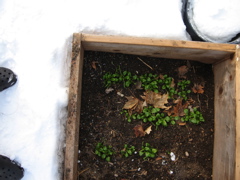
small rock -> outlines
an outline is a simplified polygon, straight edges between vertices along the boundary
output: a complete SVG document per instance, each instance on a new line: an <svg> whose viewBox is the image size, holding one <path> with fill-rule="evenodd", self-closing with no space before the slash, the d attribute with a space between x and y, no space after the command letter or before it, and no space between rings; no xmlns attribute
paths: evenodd
<svg viewBox="0 0 240 180"><path fill-rule="evenodd" d="M187 158L189 155L189 154L186 150L185 155Z"/></svg>
<svg viewBox="0 0 240 180"><path fill-rule="evenodd" d="M106 94L108 94L114 90L114 89L110 87L111 88L107 88L105 91Z"/></svg>
<svg viewBox="0 0 240 180"><path fill-rule="evenodd" d="M123 94L119 92L117 92L117 96L118 94L119 96L124 97L124 94Z"/></svg>
<svg viewBox="0 0 240 180"><path fill-rule="evenodd" d="M170 154L172 162L173 161L177 160L176 159L176 157L174 153L172 151Z"/></svg>
<svg viewBox="0 0 240 180"><path fill-rule="evenodd" d="M167 165L167 161L166 160L162 160L162 165Z"/></svg>

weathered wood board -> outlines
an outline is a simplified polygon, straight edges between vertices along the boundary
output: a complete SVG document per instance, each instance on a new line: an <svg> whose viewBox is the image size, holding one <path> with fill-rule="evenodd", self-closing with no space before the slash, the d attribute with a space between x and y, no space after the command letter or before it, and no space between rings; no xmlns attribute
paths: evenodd
<svg viewBox="0 0 240 180"><path fill-rule="evenodd" d="M235 51L235 46L228 44L217 44L201 42L183 41L171 40L167 40L148 38L142 38L111 36L104 36L94 35L82 34L82 43L85 50L100 51L116 53L132 54L137 55L156 57L164 58L193 60L209 64L212 64L220 60L226 59L230 57Z"/></svg>
<svg viewBox="0 0 240 180"><path fill-rule="evenodd" d="M66 125L66 146L65 150L64 171L64 179L66 180L70 180L77 179L77 169L78 151L79 133L80 117L81 101L82 81L82 77L83 57L84 51L81 45L81 35L76 33L73 39L72 50L71 76L70 74L69 98L68 109L68 119Z"/></svg>
<svg viewBox="0 0 240 180"><path fill-rule="evenodd" d="M225 44L219 44L199 42L167 40L148 38L94 35L75 33L73 36L73 41L71 74L69 92L68 118L66 126L66 143L64 167L64 180L77 180L78 175L77 168L79 136L79 132L81 97L81 90L82 72L84 52L86 50L139 55L173 59L182 59L198 61L204 63L213 64L215 89L215 118L214 147L213 170L213 180L240 180L240 50L239 45Z"/></svg>

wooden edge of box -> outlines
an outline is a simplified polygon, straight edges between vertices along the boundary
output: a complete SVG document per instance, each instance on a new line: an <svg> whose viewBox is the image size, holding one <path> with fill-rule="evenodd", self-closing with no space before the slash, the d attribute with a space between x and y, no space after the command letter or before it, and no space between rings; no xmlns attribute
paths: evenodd
<svg viewBox="0 0 240 180"><path fill-rule="evenodd" d="M66 125L66 146L65 151L64 170L63 175L64 173L64 180L74 180L78 177L77 175L78 171L77 170L78 152L79 136L80 114L82 82L82 74L83 58L84 50L82 46L81 45L81 34L73 34L72 51L71 71L70 80L69 92L68 113L68 117Z"/></svg>
<svg viewBox="0 0 240 180"><path fill-rule="evenodd" d="M118 53L130 54L146 56L166 58L175 59L180 59L195 60L203 63L212 64L220 60L227 59L231 57L235 53L236 45L230 44L220 44L204 42L185 41L179 40L169 40L153 38L148 38L116 36L112 36L88 34L82 34L82 43L85 50L90 50L107 52Z"/></svg>
<svg viewBox="0 0 240 180"><path fill-rule="evenodd" d="M239 79L240 73L239 54L239 46L236 46L236 52L233 57L221 62L214 64L214 81L215 85L214 102L214 119L215 123L214 128L214 137L213 170L213 179L216 180L222 179L227 180L236 180L240 179L240 118L240 83Z"/></svg>
<svg viewBox="0 0 240 180"><path fill-rule="evenodd" d="M236 168L235 175L235 179L238 180L240 179L240 45L237 45L236 48L236 53L235 57L236 65L236 153L235 151L236 157L236 161L235 170Z"/></svg>

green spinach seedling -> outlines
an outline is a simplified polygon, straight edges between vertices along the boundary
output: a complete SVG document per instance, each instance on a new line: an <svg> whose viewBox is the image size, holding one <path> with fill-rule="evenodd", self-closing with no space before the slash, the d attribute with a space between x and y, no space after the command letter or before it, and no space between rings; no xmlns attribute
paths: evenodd
<svg viewBox="0 0 240 180"><path fill-rule="evenodd" d="M142 158L145 160L150 158L154 158L155 157L158 150L154 148L151 147L149 143L146 143L142 145L142 149L139 151L139 155L144 157Z"/></svg>
<svg viewBox="0 0 240 180"><path fill-rule="evenodd" d="M133 146L129 146L126 144L124 144L124 149L122 150L121 151L122 156L127 157L128 157L134 153L135 151L135 147Z"/></svg>
<svg viewBox="0 0 240 180"><path fill-rule="evenodd" d="M108 145L110 146L106 146L99 142L96 146L95 150L95 154L97 155L108 162L111 160L111 156L115 153L114 152L112 148L112 146Z"/></svg>

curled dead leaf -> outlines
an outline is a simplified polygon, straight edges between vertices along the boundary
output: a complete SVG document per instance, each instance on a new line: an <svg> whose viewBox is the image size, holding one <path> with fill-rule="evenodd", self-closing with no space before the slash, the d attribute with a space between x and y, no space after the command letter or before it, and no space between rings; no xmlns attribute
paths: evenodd
<svg viewBox="0 0 240 180"><path fill-rule="evenodd" d="M185 102L185 104L182 104L182 99L180 99L176 102L178 103L174 106L173 107L172 109L167 110L163 111L168 113L168 116L172 116L174 117L179 116L183 116L185 115L184 110L185 109L187 109L189 104L188 102Z"/></svg>
<svg viewBox="0 0 240 180"><path fill-rule="evenodd" d="M126 97L128 100L125 104L123 108L124 109L130 110L133 111L133 110L138 113L141 113L143 111L143 107L146 106L146 102L138 99L139 98L136 98L132 96L128 96Z"/></svg>
<svg viewBox="0 0 240 180"><path fill-rule="evenodd" d="M204 86L200 84L195 84L195 82L193 88L192 86L192 90L194 93L198 93L203 94L204 90L203 91Z"/></svg>
<svg viewBox="0 0 240 180"><path fill-rule="evenodd" d="M142 125L137 125L133 128L134 130L134 134L135 132L136 137L140 137L145 136L145 131L143 129Z"/></svg>
<svg viewBox="0 0 240 180"><path fill-rule="evenodd" d="M181 126L185 126L186 124L186 122L179 122L177 123Z"/></svg>
<svg viewBox="0 0 240 180"><path fill-rule="evenodd" d="M152 129L152 126L149 126L145 131L146 134L150 134L151 130L152 131L151 127Z"/></svg>
<svg viewBox="0 0 240 180"><path fill-rule="evenodd" d="M177 68L178 74L179 77L182 78L186 78L185 74L187 73L189 69L188 68L186 65L182 65L184 66L181 66Z"/></svg>
<svg viewBox="0 0 240 180"><path fill-rule="evenodd" d="M132 96L126 96L126 97L128 100L125 104L123 108L124 109L133 109L137 104L139 100L139 99Z"/></svg>
<svg viewBox="0 0 240 180"><path fill-rule="evenodd" d="M99 62L96 61L92 61L91 64L92 67L95 71L97 68L96 64Z"/></svg>
<svg viewBox="0 0 240 180"><path fill-rule="evenodd" d="M164 159L162 157L158 157L154 160L158 161Z"/></svg>

